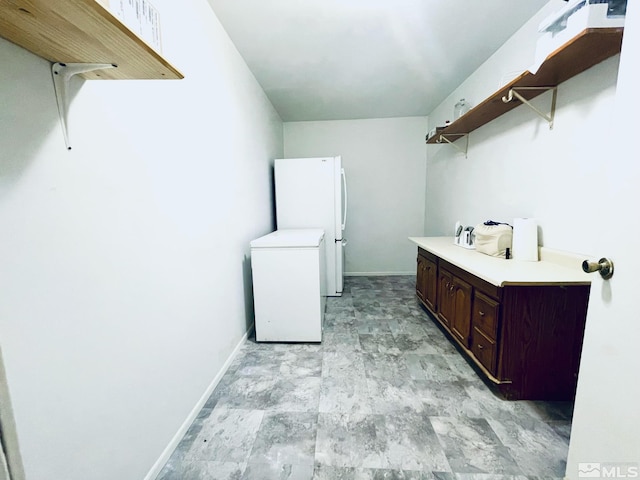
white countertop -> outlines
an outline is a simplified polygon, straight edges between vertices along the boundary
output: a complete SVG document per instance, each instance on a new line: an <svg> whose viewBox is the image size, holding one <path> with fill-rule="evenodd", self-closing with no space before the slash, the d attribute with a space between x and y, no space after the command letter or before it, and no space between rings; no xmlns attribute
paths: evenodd
<svg viewBox="0 0 640 480"><path fill-rule="evenodd" d="M511 259L507 260L490 256L454 245L452 237L409 237L410 241L439 257L498 287L509 285L589 285L592 277L582 271L581 264L585 257L566 252L561 252L543 247L539 248L541 261L535 262L520 261Z"/></svg>

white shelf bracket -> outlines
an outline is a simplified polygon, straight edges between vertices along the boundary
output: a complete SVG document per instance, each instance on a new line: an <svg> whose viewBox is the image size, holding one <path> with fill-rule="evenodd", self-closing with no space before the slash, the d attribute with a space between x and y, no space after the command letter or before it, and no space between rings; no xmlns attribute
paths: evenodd
<svg viewBox="0 0 640 480"><path fill-rule="evenodd" d="M65 143L68 150L71 150L68 133L68 125L69 91L69 83L71 78L75 75L96 70L108 69L118 67L113 64L85 63L65 63L57 62L52 65L52 74L57 103L59 115L63 132Z"/></svg>
<svg viewBox="0 0 640 480"><path fill-rule="evenodd" d="M502 102L507 103L513 101L514 97L530 108L549 123L549 129L553 129L555 111L556 107L557 93L557 87L541 86L539 87L515 87L510 89L507 95L502 97ZM550 113L546 114L542 112L534 106L516 90L546 90L544 91L552 90L552 99Z"/></svg>
<svg viewBox="0 0 640 480"><path fill-rule="evenodd" d="M465 155L465 158L467 158L468 147L469 143L469 134L455 134L451 135L454 136L453 141L446 137L447 134L441 134L436 142L437 143L447 143L458 150ZM464 149L461 148L453 142L462 137L466 138L465 139L465 145Z"/></svg>

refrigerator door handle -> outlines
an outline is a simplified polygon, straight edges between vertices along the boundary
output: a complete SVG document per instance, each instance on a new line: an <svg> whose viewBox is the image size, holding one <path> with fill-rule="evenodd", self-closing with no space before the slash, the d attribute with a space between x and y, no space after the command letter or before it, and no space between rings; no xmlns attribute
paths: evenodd
<svg viewBox="0 0 640 480"><path fill-rule="evenodd" d="M343 188L344 204L343 221L342 219L341 229L344 230L346 225L347 213L347 199L348 201L347 192L347 188L346 177L344 168L342 168L341 171L342 180L343 180L342 184Z"/></svg>

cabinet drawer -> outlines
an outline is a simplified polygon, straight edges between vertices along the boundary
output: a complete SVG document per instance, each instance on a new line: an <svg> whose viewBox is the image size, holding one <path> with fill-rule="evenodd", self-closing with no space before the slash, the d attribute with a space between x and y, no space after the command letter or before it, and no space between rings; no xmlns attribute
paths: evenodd
<svg viewBox="0 0 640 480"><path fill-rule="evenodd" d="M481 364L493 375L495 375L496 355L497 352L496 343L485 335L484 335L482 331L474 327L473 332L472 347L471 349L474 355Z"/></svg>
<svg viewBox="0 0 640 480"><path fill-rule="evenodd" d="M474 297L472 315L473 326L481 331L494 342L497 334L499 305L496 301L476 291Z"/></svg>

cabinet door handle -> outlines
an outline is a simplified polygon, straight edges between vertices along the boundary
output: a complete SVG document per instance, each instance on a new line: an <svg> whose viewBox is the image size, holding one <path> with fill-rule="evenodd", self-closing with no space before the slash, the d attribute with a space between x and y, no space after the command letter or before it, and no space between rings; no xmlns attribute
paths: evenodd
<svg viewBox="0 0 640 480"><path fill-rule="evenodd" d="M478 312L481 317L484 317L485 316L485 312L481 311Z"/></svg>
<svg viewBox="0 0 640 480"><path fill-rule="evenodd" d="M483 350L484 349L484 345L482 344L478 344L478 348L479 350Z"/></svg>

